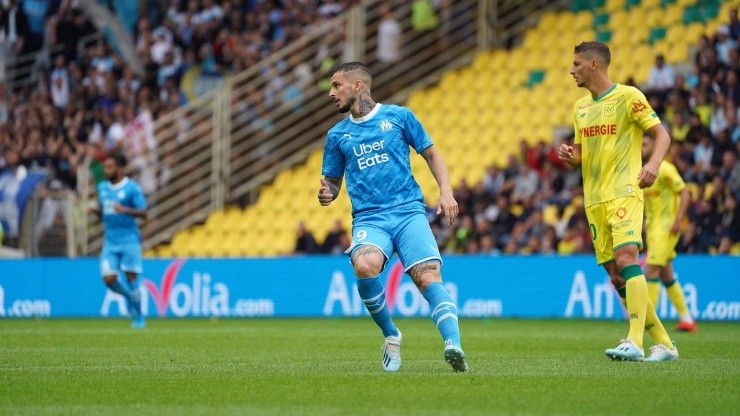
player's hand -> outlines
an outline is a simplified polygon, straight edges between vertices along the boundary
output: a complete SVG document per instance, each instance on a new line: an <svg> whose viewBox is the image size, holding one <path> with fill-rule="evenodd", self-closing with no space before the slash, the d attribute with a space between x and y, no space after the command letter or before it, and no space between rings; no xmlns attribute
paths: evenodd
<svg viewBox="0 0 740 416"><path fill-rule="evenodd" d="M574 147L567 144L561 144L558 149L557 155L559 159L568 162L572 161L574 157L573 155L574 149Z"/></svg>
<svg viewBox="0 0 740 416"><path fill-rule="evenodd" d="M446 221L448 226L451 225L457 216L459 211L458 204L451 193L444 193L441 194L437 210L437 215L444 213Z"/></svg>
<svg viewBox="0 0 740 416"><path fill-rule="evenodd" d="M100 212L100 210L97 204L93 203L91 203L87 208L87 212L90 214L96 214Z"/></svg>
<svg viewBox="0 0 740 416"><path fill-rule="evenodd" d="M321 178L320 180L321 186L318 193L318 200L322 206L329 206L334 199L334 195L330 191L329 185L325 179Z"/></svg>
<svg viewBox="0 0 740 416"><path fill-rule="evenodd" d="M126 214L127 213L127 209L123 206L120 204L116 203L114 206L114 209L116 213Z"/></svg>
<svg viewBox="0 0 740 416"><path fill-rule="evenodd" d="M644 189L652 186L656 179L658 174L659 164L656 166L649 161L640 171L637 177L639 183L639 187Z"/></svg>
<svg viewBox="0 0 740 416"><path fill-rule="evenodd" d="M677 221L673 223L670 229L670 233L676 235L674 234L678 234L680 231L680 227L681 225L679 221Z"/></svg>

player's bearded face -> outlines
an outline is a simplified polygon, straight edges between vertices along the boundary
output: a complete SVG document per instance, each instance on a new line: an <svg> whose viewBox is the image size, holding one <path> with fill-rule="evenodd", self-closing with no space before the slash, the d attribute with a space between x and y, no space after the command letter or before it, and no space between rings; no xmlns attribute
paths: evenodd
<svg viewBox="0 0 740 416"><path fill-rule="evenodd" d="M107 180L113 180L117 178L118 168L118 167L112 159L107 159L104 163L104 175Z"/></svg>
<svg viewBox="0 0 740 416"><path fill-rule="evenodd" d="M338 109L338 113L346 113L351 109L356 100L356 98L351 87L351 83L348 81L343 73L338 73L333 75L331 81L332 83L332 87L329 94L331 99L333 100Z"/></svg>
<svg viewBox="0 0 740 416"><path fill-rule="evenodd" d="M345 113L349 111L354 104L356 100L356 98L353 94L344 100L339 102L338 105L338 112L341 113Z"/></svg>

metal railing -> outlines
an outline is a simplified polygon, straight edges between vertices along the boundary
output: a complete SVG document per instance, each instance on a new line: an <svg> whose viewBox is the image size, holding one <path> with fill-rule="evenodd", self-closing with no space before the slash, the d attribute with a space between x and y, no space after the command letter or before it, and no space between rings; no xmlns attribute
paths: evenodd
<svg viewBox="0 0 740 416"><path fill-rule="evenodd" d="M504 29L509 37L527 29L518 19L506 27L492 28L490 15L508 2L499 0L480 1L464 0L449 2L451 8L440 13L440 25L434 30L418 32L411 26L411 5L404 5L392 11L402 30L402 59L394 64L385 64L376 59L377 40L382 0L367 0L345 13L314 28L299 39L245 70L226 79L221 87L156 120L154 124L157 148L150 161L160 179L158 188L149 198L149 219L142 227L145 248L150 248L171 239L175 232L204 220L210 212L230 204L247 205L256 199L261 187L273 180L278 172L303 161L314 150L321 146L327 130L341 118L327 97L328 70L342 61L359 60L367 63L373 74L373 96L379 102L402 102L411 90L437 80L444 71L460 67L471 61L475 52L494 44ZM77 235L80 252L87 255L99 252L102 242L102 230L99 224L82 221ZM81 204L87 205L94 194L90 178L81 177ZM527 16L552 2L537 1L521 10ZM299 65L307 69L310 79L301 79ZM134 178L142 172L133 171Z"/></svg>
<svg viewBox="0 0 740 416"><path fill-rule="evenodd" d="M46 45L37 51L17 56L13 56L6 52L6 56L12 57L0 59L0 70L3 74L0 78L5 80L8 90L13 91L26 87L37 85L41 86L46 85L46 80L49 71L52 65L51 57L64 51L65 45L61 43L53 45ZM81 50L88 48L92 45L102 41L102 37L98 32L79 38L76 49Z"/></svg>

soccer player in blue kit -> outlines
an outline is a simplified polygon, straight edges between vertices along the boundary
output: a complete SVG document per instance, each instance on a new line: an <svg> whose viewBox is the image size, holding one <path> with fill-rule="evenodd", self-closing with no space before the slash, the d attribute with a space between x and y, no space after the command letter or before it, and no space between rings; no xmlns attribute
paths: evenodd
<svg viewBox="0 0 740 416"><path fill-rule="evenodd" d="M423 195L411 172L409 146L424 157L440 188L438 214L443 214L450 225L458 214L458 205L454 198L445 163L421 124L407 107L375 103L370 92L372 78L364 64L357 62L340 64L332 73L330 96L341 113L350 112L350 116L339 122L328 131L324 149L321 185L318 194L320 204L327 207L338 196L344 176L352 206L352 244L348 251L356 275L359 295L385 338L382 366L385 371L398 371L401 364L400 350L402 335L393 322L386 304L384 286L378 277L394 252L398 254L404 268L429 304L432 318L437 326L445 345L443 355L454 371L463 372L469 369L461 346L457 308L441 279L441 256L427 219Z"/></svg>
<svg viewBox="0 0 740 416"><path fill-rule="evenodd" d="M104 163L104 173L106 180L98 184L98 206L89 210L101 216L104 230L104 241L101 256L101 272L104 282L110 290L121 295L126 299L132 319L132 328L137 329L145 328L145 321L141 311L141 293L138 275L142 273L141 236L136 218L146 218L147 202L139 184L125 176L126 157L119 153L108 156ZM120 272L125 273L127 288L122 285L118 277Z"/></svg>

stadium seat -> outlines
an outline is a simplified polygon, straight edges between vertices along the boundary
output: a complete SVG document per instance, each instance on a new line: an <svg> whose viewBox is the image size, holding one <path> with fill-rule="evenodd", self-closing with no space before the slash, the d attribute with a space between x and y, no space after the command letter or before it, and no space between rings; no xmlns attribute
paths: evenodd
<svg viewBox="0 0 740 416"><path fill-rule="evenodd" d="M588 11L594 8L593 5L593 0L572 0L571 5L571 10L574 12Z"/></svg>
<svg viewBox="0 0 740 416"><path fill-rule="evenodd" d="M678 4L674 4L668 6L664 8L662 15L662 19L661 24L669 28L674 27L683 27L680 25L683 11L683 6Z"/></svg>
<svg viewBox="0 0 740 416"><path fill-rule="evenodd" d="M641 5L645 8L652 9L661 9L662 5L661 4L662 0L643 0Z"/></svg>
<svg viewBox="0 0 740 416"><path fill-rule="evenodd" d="M714 0L704 0L701 4L699 11L702 22L707 22L713 19L718 16L719 12L719 3Z"/></svg>
<svg viewBox="0 0 740 416"><path fill-rule="evenodd" d="M621 11L625 8L626 0L607 0L605 5L604 7L606 11L610 13L614 13L620 11Z"/></svg>
<svg viewBox="0 0 740 416"><path fill-rule="evenodd" d="M625 4L625 8L626 10L630 10L640 5L641 4L641 0L626 0Z"/></svg>
<svg viewBox="0 0 740 416"><path fill-rule="evenodd" d="M613 12L610 16L607 26L610 30L615 31L627 27L629 24L629 15L627 11L623 10L618 10L620 11Z"/></svg>
<svg viewBox="0 0 740 416"><path fill-rule="evenodd" d="M702 23L702 16L701 11L699 6L689 6L684 9L683 18L682 20L685 25L689 25L695 23Z"/></svg>
<svg viewBox="0 0 740 416"><path fill-rule="evenodd" d="M596 35L596 40L600 42L609 43L611 40L612 36L612 32L608 30L601 30L603 31L598 31Z"/></svg>
<svg viewBox="0 0 740 416"><path fill-rule="evenodd" d="M650 31L649 35L648 36L648 43L652 45L656 43L656 42L665 38L667 31L665 27L653 27Z"/></svg>

